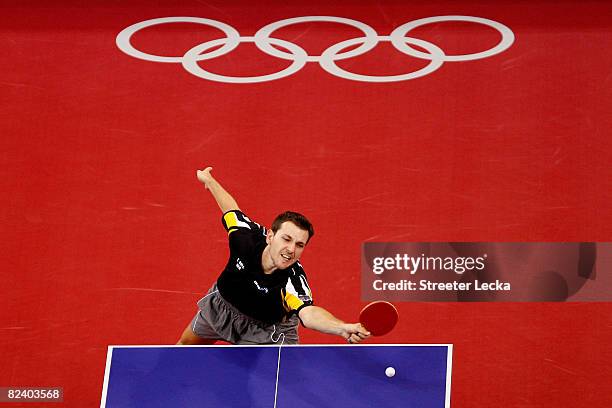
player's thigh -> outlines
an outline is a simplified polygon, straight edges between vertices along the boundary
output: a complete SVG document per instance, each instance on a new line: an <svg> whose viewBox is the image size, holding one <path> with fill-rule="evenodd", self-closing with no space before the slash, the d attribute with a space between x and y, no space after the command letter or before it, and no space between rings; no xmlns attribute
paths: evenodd
<svg viewBox="0 0 612 408"><path fill-rule="evenodd" d="M183 332L177 344L180 345L206 345L213 344L218 340L214 339L209 339L200 337L195 334L192 329L192 325L190 322L187 326Z"/></svg>

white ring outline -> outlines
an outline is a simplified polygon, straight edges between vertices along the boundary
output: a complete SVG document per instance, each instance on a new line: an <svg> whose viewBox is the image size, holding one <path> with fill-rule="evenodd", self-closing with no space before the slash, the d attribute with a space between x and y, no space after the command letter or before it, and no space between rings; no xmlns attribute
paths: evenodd
<svg viewBox="0 0 612 408"><path fill-rule="evenodd" d="M515 35L507 26L493 20L479 17L456 15L448 15L423 18L406 23L394 29L389 36L378 36L375 30L366 24L347 18L328 16L304 16L281 20L267 25L257 31L255 37L241 37L237 30L227 24L211 19L195 17L166 17L147 20L131 25L120 32L116 38L117 47L123 52L135 58L154 62L181 63L187 71L201 78L219 82L240 83L251 83L268 81L285 77L297 72L308 62L318 62L323 69L335 76L358 81L379 82L393 82L412 79L424 76L436 70L446 61L450 62L476 60L492 56L504 51L514 43ZM224 32L227 38L212 40L198 45L189 50L182 57L162 56L145 53L133 47L131 43L131 36L141 29L154 25L179 22L195 23L214 27ZM460 55L446 55L439 47L427 41L405 36L409 31L422 25L448 21L463 21L483 24L493 28L500 32L502 39L496 46L488 50L476 53ZM253 42L262 51L272 56L293 61L289 67L272 74L249 77L232 77L211 73L201 68L196 62L217 57L232 52L241 42ZM361 55L373 49L381 41L390 41L397 50L407 55L431 61L429 65L412 73L389 76L372 76L352 73L337 66L334 61ZM269 34L282 27L303 22L335 22L350 25L361 30L366 36L343 41L328 47L320 56L311 56L300 46L289 41L271 37ZM406 43L412 43L428 50L430 54L422 52L411 47ZM348 52L337 52L361 42L360 46ZM287 49L293 53L286 53L271 46L278 45ZM209 53L201 53L219 45L221 47Z"/></svg>
<svg viewBox="0 0 612 408"><path fill-rule="evenodd" d="M374 76L352 73L341 68L336 65L333 58L328 58L328 54L335 54L337 51L354 45L365 38L359 38L342 41L330 47L322 54L322 58L319 64L326 71L332 75L346 79L365 82L393 82L414 79L432 73L443 65L445 53L439 47L427 41L409 37L404 37L403 40L422 47L430 52L430 63L426 66L418 70L411 73L387 76ZM379 36L378 41L394 41L390 36Z"/></svg>
<svg viewBox="0 0 612 408"><path fill-rule="evenodd" d="M269 45L266 41L270 39L270 35L276 30L289 25L310 22L331 22L349 25L362 31L365 37L359 37L366 39L360 47L345 53L337 54L338 59L343 59L348 58L368 52L378 44L377 33L373 28L366 24L358 21L342 17L326 16L305 16L281 20L267 25L258 30L255 35L255 43L262 51L272 56L284 59L292 59L289 54L279 50ZM319 62L323 55L318 56L311 56L307 54L307 62Z"/></svg>
<svg viewBox="0 0 612 408"><path fill-rule="evenodd" d="M173 63L181 63L184 56L176 57L160 56L143 52L133 47L131 43L131 36L138 31L144 28L156 25L168 23L195 23L210 26L225 32L228 41L220 48L208 54L199 55L200 60L209 59L223 55L230 52L240 44L240 35L237 30L227 24L211 19L195 17L164 17L143 21L132 25L126 28L119 33L116 38L116 44L119 49L130 56L140 59L154 62Z"/></svg>
<svg viewBox="0 0 612 408"><path fill-rule="evenodd" d="M293 63L283 70L270 74L260 76L244 77L234 77L221 75L210 72L202 68L198 63L200 53L221 44L225 39L212 40L198 45L186 52L182 60L182 64L185 69L192 74L201 78L217 82L234 83L253 83L264 82L282 78L291 75L304 67L307 62L307 54L305 50L297 45L288 41L274 38L267 38L272 43L284 47L293 52L298 57L293 59ZM242 42L254 42L257 40L253 37L241 37Z"/></svg>
<svg viewBox="0 0 612 408"><path fill-rule="evenodd" d="M425 59L429 59L429 55L414 49L401 40L411 30L426 24L441 22L458 21L470 22L484 24L497 30L502 36L501 41L494 47L485 51L476 53L460 55L445 55L444 61L453 62L475 60L492 56L504 51L513 44L515 37L513 32L506 26L498 22L489 19L478 17L458 15L447 15L445 16L438 16L423 18L406 23L394 29L390 35L393 45L400 51L417 58Z"/></svg>

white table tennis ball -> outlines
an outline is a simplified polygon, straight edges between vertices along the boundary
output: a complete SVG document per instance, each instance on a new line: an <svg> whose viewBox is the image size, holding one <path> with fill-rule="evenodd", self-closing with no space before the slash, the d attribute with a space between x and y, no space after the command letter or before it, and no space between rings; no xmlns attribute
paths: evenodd
<svg viewBox="0 0 612 408"><path fill-rule="evenodd" d="M395 369L392 367L387 367L385 371L385 375L390 378L394 376L395 374Z"/></svg>

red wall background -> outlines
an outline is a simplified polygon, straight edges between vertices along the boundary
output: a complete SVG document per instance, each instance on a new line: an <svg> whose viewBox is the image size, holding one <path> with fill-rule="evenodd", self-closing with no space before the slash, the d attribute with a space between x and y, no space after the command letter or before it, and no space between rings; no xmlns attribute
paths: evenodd
<svg viewBox="0 0 612 408"><path fill-rule="evenodd" d="M345 320L355 320L360 308L360 246L363 241L610 241L612 229L611 150L612 43L610 2L478 1L400 2L251 2L145 1L78 2L4 1L0 13L1 46L0 175L2 246L0 257L0 386L64 386L66 407L99 406L108 344L174 344L195 311L195 303L224 266L228 252L217 206L195 177L195 170L209 165L251 218L268 225L276 213L289 208L308 214L318 232L302 258L317 302ZM368 24L383 36L405 22L424 17L455 14L493 19L511 27L517 38L512 47L496 56L476 61L444 64L438 71L419 79L386 84L355 82L332 76L313 63L286 79L247 85L215 83L192 76L179 65L146 62L124 55L115 45L115 36L125 27L147 19L171 16L203 17L224 21L245 36L274 21L297 16L327 15L351 18ZM610 303L399 303L401 325L380 343L451 343L455 344L452 407L611 407L612 317ZM479 52L497 43L497 33L485 26L442 22L415 30L411 35L435 43L449 54ZM191 24L152 27L134 36L134 44L152 53L175 56L208 39L221 38L217 30ZM230 75L259 75L286 67L290 63L262 54L251 44L243 44L234 52L201 64L214 72ZM313 56L336 42L359 35L355 29L330 22L287 26L275 35L301 45ZM356 72L375 75L400 74L427 64L399 53L386 43L366 54L338 64ZM339 343L342 339L301 330L304 343Z"/></svg>

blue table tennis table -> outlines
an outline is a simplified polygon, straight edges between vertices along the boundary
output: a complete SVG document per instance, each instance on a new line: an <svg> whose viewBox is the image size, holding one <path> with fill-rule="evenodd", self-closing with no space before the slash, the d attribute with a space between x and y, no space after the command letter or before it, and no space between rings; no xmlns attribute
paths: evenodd
<svg viewBox="0 0 612 408"><path fill-rule="evenodd" d="M140 408L195 407L269 408L344 407L358 408L387 407L449 408L452 359L452 344L442 345L363 345L203 346L109 346L101 404L102 408L136 407ZM393 367L396 373L392 378L385 374L386 367Z"/></svg>

